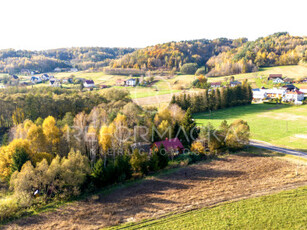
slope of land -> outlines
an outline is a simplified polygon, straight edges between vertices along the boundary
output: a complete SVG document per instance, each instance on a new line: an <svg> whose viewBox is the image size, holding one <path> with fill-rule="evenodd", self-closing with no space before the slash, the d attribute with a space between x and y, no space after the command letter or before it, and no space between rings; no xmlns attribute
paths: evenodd
<svg viewBox="0 0 307 230"><path fill-rule="evenodd" d="M111 228L112 229L185 229L247 229L248 227L254 229L307 229L307 187L302 188L283 192L277 194L244 200L232 203L223 204L212 208L206 208L202 209L175 215L156 220L146 221L126 226L122 226Z"/></svg>
<svg viewBox="0 0 307 230"><path fill-rule="evenodd" d="M251 129L252 139L265 141L275 145L293 148L298 150L307 152L307 105L299 106L294 106L270 104L252 104L254 105L243 106L220 110L210 113L203 113L195 114L194 117L199 125L207 125L209 122L215 126L220 125L222 121L227 120L229 123L237 119L241 119L247 121Z"/></svg>
<svg viewBox="0 0 307 230"><path fill-rule="evenodd" d="M74 203L60 208L53 212L44 213L34 216L21 219L14 222L9 225L4 226L4 229L96 229L112 225L117 225L121 223L159 217L172 212L183 212L198 208L207 207L224 201L237 200L301 186L306 185L307 181L307 173L305 163L299 164L294 164L287 161L270 156L261 155L259 150L255 150L258 154L246 153L248 152L228 156L212 162L204 162L179 169L173 172L156 177L149 178L139 183L135 183L129 186L124 186L103 194L95 196L87 200Z"/></svg>

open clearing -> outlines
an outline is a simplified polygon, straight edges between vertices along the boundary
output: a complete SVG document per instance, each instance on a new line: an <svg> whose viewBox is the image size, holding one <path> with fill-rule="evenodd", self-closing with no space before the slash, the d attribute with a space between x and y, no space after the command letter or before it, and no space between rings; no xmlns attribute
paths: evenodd
<svg viewBox="0 0 307 230"><path fill-rule="evenodd" d="M257 154L243 152L236 155L232 155L210 162L203 162L176 170L160 176L148 178L138 183L134 183L128 186L123 186L112 190L108 193L94 196L85 201L76 202L60 208L52 212L42 213L38 215L21 219L3 227L6 229L98 229L102 227L110 226L132 221L139 221L143 219L156 218L171 213L180 213L194 209L215 205L221 202L238 200L302 186L307 185L307 173L306 162L298 163L293 163L276 157L265 155L261 155L261 150L251 150L250 152L256 151Z"/></svg>
<svg viewBox="0 0 307 230"><path fill-rule="evenodd" d="M237 119L241 119L247 121L251 129L252 139L255 139L265 141L275 145L287 147L307 152L307 143L305 137L307 134L307 105L299 106L294 106L270 104L252 104L252 105L236 107L217 111L210 114L208 113L203 113L195 114L194 117L199 125L207 125L209 122L216 127L220 125L223 120L227 120L229 123Z"/></svg>

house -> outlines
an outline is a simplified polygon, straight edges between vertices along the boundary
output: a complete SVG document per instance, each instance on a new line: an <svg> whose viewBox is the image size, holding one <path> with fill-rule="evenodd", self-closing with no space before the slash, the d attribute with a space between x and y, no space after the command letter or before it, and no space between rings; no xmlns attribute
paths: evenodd
<svg viewBox="0 0 307 230"><path fill-rule="evenodd" d="M268 78L269 81L272 80L279 78L282 79L282 77L283 79L282 74L270 74Z"/></svg>
<svg viewBox="0 0 307 230"><path fill-rule="evenodd" d="M283 98L287 92L287 90L282 88L278 89L276 88L272 88L274 89L265 89L264 91L266 92L267 96L267 98Z"/></svg>
<svg viewBox="0 0 307 230"><path fill-rule="evenodd" d="M133 78L126 80L125 83L126 86L134 86L132 87L136 86L137 82L137 80L135 79L131 79Z"/></svg>
<svg viewBox="0 0 307 230"><path fill-rule="evenodd" d="M268 78L269 82L270 80L273 81L274 84L284 83L284 81L282 75L283 74L270 74Z"/></svg>
<svg viewBox="0 0 307 230"><path fill-rule="evenodd" d="M78 69L76 68L72 68L71 67L70 72L78 72Z"/></svg>
<svg viewBox="0 0 307 230"><path fill-rule="evenodd" d="M4 85L0 85L0 89L5 89L7 87Z"/></svg>
<svg viewBox="0 0 307 230"><path fill-rule="evenodd" d="M50 86L55 87L61 87L61 81L58 79L52 78L54 79L50 79L49 84Z"/></svg>
<svg viewBox="0 0 307 230"><path fill-rule="evenodd" d="M42 74L40 78L44 81L48 81L50 78L48 74L43 74L43 76Z"/></svg>
<svg viewBox="0 0 307 230"><path fill-rule="evenodd" d="M184 149L184 147L178 138L174 138L172 139L167 139L163 141L155 142L153 145L153 147L160 148L161 145L163 145L167 153L168 152L175 152L179 153L183 151Z"/></svg>
<svg viewBox="0 0 307 230"><path fill-rule="evenodd" d="M294 79L286 78L282 80L285 82L283 83L288 84L292 84L294 81Z"/></svg>
<svg viewBox="0 0 307 230"><path fill-rule="evenodd" d="M252 90L253 96L253 100L256 101L261 101L267 98L267 96L266 89L254 89Z"/></svg>
<svg viewBox="0 0 307 230"><path fill-rule="evenodd" d="M242 84L241 82L237 81L233 81L231 82L230 83L230 87L234 87Z"/></svg>
<svg viewBox="0 0 307 230"><path fill-rule="evenodd" d="M116 86L123 86L125 83L126 82L121 79L118 79L116 82Z"/></svg>
<svg viewBox="0 0 307 230"><path fill-rule="evenodd" d="M294 90L296 91L291 91L286 93L283 99L283 101L292 102L299 102L304 100L304 93L298 90Z"/></svg>
<svg viewBox="0 0 307 230"><path fill-rule="evenodd" d="M83 84L85 88L91 88L95 87L95 84L93 80L85 80Z"/></svg>
<svg viewBox="0 0 307 230"><path fill-rule="evenodd" d="M212 88L217 88L221 87L221 82L211 82L210 84Z"/></svg>
<svg viewBox="0 0 307 230"><path fill-rule="evenodd" d="M62 81L63 84L66 84L71 83L69 84L73 83L73 79L71 78L63 78Z"/></svg>
<svg viewBox="0 0 307 230"><path fill-rule="evenodd" d="M300 87L299 91L303 92L306 96L307 94L307 86L300 86Z"/></svg>
<svg viewBox="0 0 307 230"><path fill-rule="evenodd" d="M12 74L11 79L16 81L20 79L19 78L17 75L13 75Z"/></svg>
<svg viewBox="0 0 307 230"><path fill-rule="evenodd" d="M282 86L282 88L286 89L288 91L293 91L298 90L298 88L291 84L286 85Z"/></svg>
<svg viewBox="0 0 307 230"><path fill-rule="evenodd" d="M30 80L33 84L35 84L42 83L42 79L40 77L32 76Z"/></svg>
<svg viewBox="0 0 307 230"><path fill-rule="evenodd" d="M54 69L54 72L61 72L61 68L57 67Z"/></svg>

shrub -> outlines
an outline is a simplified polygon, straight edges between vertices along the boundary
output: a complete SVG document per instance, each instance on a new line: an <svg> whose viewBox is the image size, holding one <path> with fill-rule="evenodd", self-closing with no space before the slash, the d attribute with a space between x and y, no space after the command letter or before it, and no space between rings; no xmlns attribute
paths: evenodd
<svg viewBox="0 0 307 230"><path fill-rule="evenodd" d="M130 163L130 157L127 155L120 155L118 156L117 156L114 163L115 173L116 180L121 182L127 179L130 179L132 175L132 169Z"/></svg>
<svg viewBox="0 0 307 230"><path fill-rule="evenodd" d="M145 153L140 153L138 149L135 149L130 160L130 165L131 163L132 168L136 173L140 173L144 175L146 175L148 172L148 163L149 163L147 154Z"/></svg>
<svg viewBox="0 0 307 230"><path fill-rule="evenodd" d="M198 154L205 154L205 148L203 144L199 141L196 141L192 143L191 147L191 151Z"/></svg>
<svg viewBox="0 0 307 230"><path fill-rule="evenodd" d="M157 152L156 152L158 159L158 165L160 169L163 169L168 165L169 159L168 153L166 152L165 148L162 143L161 145Z"/></svg>
<svg viewBox="0 0 307 230"><path fill-rule="evenodd" d="M150 158L149 163L149 170L153 172L158 171L160 169L159 164L159 158L157 152L153 152L153 153Z"/></svg>
<svg viewBox="0 0 307 230"><path fill-rule="evenodd" d="M28 153L25 148L24 148L21 147L16 149L14 154L12 156L12 162L11 169L12 167L12 172L16 171L20 171L22 167L26 162L30 160L30 157Z"/></svg>
<svg viewBox="0 0 307 230"><path fill-rule="evenodd" d="M51 164L53 158L54 158L52 154L44 152L40 152L38 153L32 154L31 159L32 164L35 166L44 159L46 159L49 165L50 164Z"/></svg>
<svg viewBox="0 0 307 230"><path fill-rule="evenodd" d="M180 72L183 74L187 74L194 75L197 70L198 66L196 63L187 63L181 66L183 67L180 68Z"/></svg>
<svg viewBox="0 0 307 230"><path fill-rule="evenodd" d="M197 70L195 74L197 76L202 75L206 75L207 71L206 72L206 67L202 67L198 69Z"/></svg>

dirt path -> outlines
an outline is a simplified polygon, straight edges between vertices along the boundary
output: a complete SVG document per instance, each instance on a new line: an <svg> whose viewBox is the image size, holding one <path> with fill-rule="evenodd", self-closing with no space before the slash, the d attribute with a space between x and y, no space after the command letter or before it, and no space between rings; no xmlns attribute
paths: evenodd
<svg viewBox="0 0 307 230"><path fill-rule="evenodd" d="M284 160L268 157L255 156L248 154L243 154L239 155L232 155L225 158L208 163L201 163L180 169L173 173L156 178L152 178L126 188L117 189L110 194L98 197L89 201L82 201L60 208L55 211L21 219L5 227L7 229L98 229L102 227L119 224L124 222L156 217L172 212L180 212L211 205L228 200L235 200L270 193L300 186L307 185L307 169L306 165L296 165Z"/></svg>
<svg viewBox="0 0 307 230"><path fill-rule="evenodd" d="M305 158L307 159L307 152L298 151L291 149L275 146L269 143L263 141L255 140L251 140L249 145L255 147L269 150L282 153L291 155L300 157Z"/></svg>

